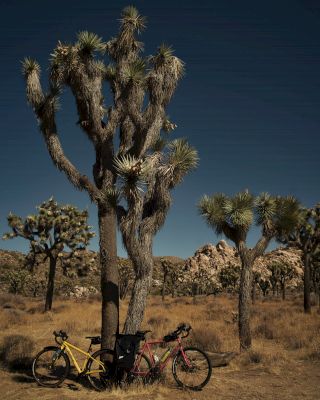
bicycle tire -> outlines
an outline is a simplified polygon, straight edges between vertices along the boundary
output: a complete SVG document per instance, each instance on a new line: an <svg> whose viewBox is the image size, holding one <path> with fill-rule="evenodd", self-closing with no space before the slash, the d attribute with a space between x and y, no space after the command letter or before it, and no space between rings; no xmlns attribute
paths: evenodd
<svg viewBox="0 0 320 400"><path fill-rule="evenodd" d="M212 374L212 367L209 359L206 353L198 348L192 347L188 347L183 349L192 367L188 367L183 356L180 351L175 357L172 364L172 370L173 376L178 385L181 387L187 388L191 390L198 391L202 389L209 381ZM197 383L189 383L188 379L196 376L197 371L203 371L202 375ZM186 376L183 378L183 374Z"/></svg>
<svg viewBox="0 0 320 400"><path fill-rule="evenodd" d="M92 354L90 358L87 363L86 368L87 377L90 383L97 391L101 391L105 390L110 387L114 380L115 374L115 369L113 363L114 351L109 349L101 349ZM112 362L108 361L104 363L104 367L101 366L100 362L95 362L98 356L101 362L101 357L104 353L107 356L112 356ZM96 366L99 366L98 370Z"/></svg>
<svg viewBox="0 0 320 400"><path fill-rule="evenodd" d="M68 355L63 352L59 347L54 346L50 346L45 348L37 354L32 364L32 372L35 379L39 385L47 387L57 387L65 380L68 375L70 371L70 361Z"/></svg>
<svg viewBox="0 0 320 400"><path fill-rule="evenodd" d="M139 382L143 383L144 384L149 382L149 379L148 379L150 371L152 367L151 362L148 357L144 354L142 353L143 354L139 354L133 367L128 374L127 379L128 383Z"/></svg>

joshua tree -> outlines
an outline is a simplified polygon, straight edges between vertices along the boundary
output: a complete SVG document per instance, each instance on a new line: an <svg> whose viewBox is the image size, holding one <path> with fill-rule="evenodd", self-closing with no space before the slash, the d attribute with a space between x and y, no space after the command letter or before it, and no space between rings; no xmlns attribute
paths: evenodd
<svg viewBox="0 0 320 400"><path fill-rule="evenodd" d="M271 272L270 280L273 290L274 295L278 284L279 284L281 289L282 295L282 299L285 300L286 296L286 286L287 282L293 279L296 275L294 268L289 264L281 263L273 263L267 266L267 267L270 272Z"/></svg>
<svg viewBox="0 0 320 400"><path fill-rule="evenodd" d="M311 271L312 279L314 290L318 297L318 305L320 308L320 245L317 250L313 253L311 261Z"/></svg>
<svg viewBox="0 0 320 400"><path fill-rule="evenodd" d="M228 263L225 267L221 268L218 274L218 278L223 289L236 293L239 287L240 273L240 269L241 271L240 265L236 264Z"/></svg>
<svg viewBox="0 0 320 400"><path fill-rule="evenodd" d="M128 293L129 289L131 290L132 284L134 280L134 276L131 263L127 260L121 259L120 258L118 264L119 272L120 294L120 299L123 300L125 299Z"/></svg>
<svg viewBox="0 0 320 400"><path fill-rule="evenodd" d="M258 282L260 288L262 292L264 297L266 296L270 286L270 284L269 280L261 278L260 278Z"/></svg>
<svg viewBox="0 0 320 400"><path fill-rule="evenodd" d="M114 165L119 178L117 189L114 193L113 203L117 211L118 221L124 244L133 264L135 279L124 328L125 333L133 333L139 328L143 318L147 295L151 285L153 266L152 248L154 236L164 224L166 216L171 204L171 190L182 181L183 177L197 165L197 152L183 139L167 142L164 135L175 129L176 125L169 121L165 110L183 73L183 62L173 55L173 49L164 45L160 46L156 55L145 59L140 58L141 44L137 45L132 26L132 19L140 29L144 27L144 19L138 15L134 8L129 8L130 20L125 19L124 26L130 28L124 37L120 36L108 44L107 49L111 57L117 62L121 49L125 49L129 56L119 64L113 78L122 90L121 102L127 113L121 124L119 150Z"/></svg>
<svg viewBox="0 0 320 400"><path fill-rule="evenodd" d="M272 288L273 296L278 295L279 274L279 272L278 263L272 263L268 265L267 268L270 272L270 275L269 280Z"/></svg>
<svg viewBox="0 0 320 400"><path fill-rule="evenodd" d="M280 237L281 242L293 247L296 247L302 250L302 259L304 267L304 309L305 313L311 313L311 303L310 299L311 283L311 261L313 256L317 251L320 245L320 203L313 208L307 209L305 208L301 209L300 215L301 215L299 223L294 231L287 235L284 235Z"/></svg>
<svg viewBox="0 0 320 400"><path fill-rule="evenodd" d="M125 332L134 332L141 323L147 295L151 280L153 264L152 255L152 242L154 236L163 224L171 202L170 191L196 163L196 153L185 141L179 140L166 144L160 131L170 132L177 126L169 120L165 110L183 73L183 62L173 55L171 47L160 46L156 55L145 59L141 58L142 44L135 36L145 28L145 20L134 7L125 7L122 13L119 35L105 43L94 33L80 32L76 44L64 44L59 42L52 55L49 78L49 91L45 95L40 84L40 67L34 60L26 59L23 65L23 72L26 79L28 100L33 107L51 157L56 166L65 173L75 187L88 192L91 200L97 204L99 224L102 303L102 346L111 347L114 341L113 335L118 328L119 298L116 250L116 214L124 243L133 264L136 277L125 325ZM75 98L79 117L78 123L94 146L96 157L93 169L94 183L80 173L65 155L60 142L55 121L55 114L58 95L62 86L69 86ZM110 83L112 98L112 105L105 108L102 88L104 80ZM111 64L107 65L96 56L100 53L107 53ZM116 150L114 136L118 130L120 134L119 146ZM116 186L118 176L120 185Z"/></svg>
<svg viewBox="0 0 320 400"><path fill-rule="evenodd" d="M90 240L95 234L89 230L91 227L87 225L88 212L86 210L80 211L76 207L68 205L61 206L57 204L52 197L37 207L39 211L37 215L29 215L24 219L14 214L10 213L8 217L8 224L12 229L12 233L8 233L3 236L3 239L9 239L19 237L26 239L30 242L30 252L35 255L42 254L46 256L50 261L45 305L45 311L51 310L53 297L56 268L58 258L64 254L62 252L66 245L73 253L78 248L82 248L88 245Z"/></svg>
<svg viewBox="0 0 320 400"><path fill-rule="evenodd" d="M234 197L229 197L223 194L217 194L210 197L205 195L201 200L199 204L199 209L201 214L206 220L209 225L214 228L217 234L223 234L235 243L237 249L240 257L242 266L241 270L239 300L239 328L240 350L248 350L251 346L250 317L250 297L252 285L252 273L254 262L258 256L262 256L271 240L278 235L290 232L294 227L297 221L299 206L296 200L291 197L273 197L268 194L264 193L255 198L247 191L236 194ZM253 248L249 248L246 243L248 232L253 222L255 216L256 222L261 228L261 237Z"/></svg>
<svg viewBox="0 0 320 400"><path fill-rule="evenodd" d="M161 265L163 274L163 280L161 293L162 295L162 301L164 301L168 278L169 278L170 272L172 268L172 264L170 261L163 258L162 257L160 261Z"/></svg>
<svg viewBox="0 0 320 400"><path fill-rule="evenodd" d="M252 304L255 304L256 298L256 288L259 283L261 276L260 272L258 271L253 270L252 277L252 288L251 292Z"/></svg>

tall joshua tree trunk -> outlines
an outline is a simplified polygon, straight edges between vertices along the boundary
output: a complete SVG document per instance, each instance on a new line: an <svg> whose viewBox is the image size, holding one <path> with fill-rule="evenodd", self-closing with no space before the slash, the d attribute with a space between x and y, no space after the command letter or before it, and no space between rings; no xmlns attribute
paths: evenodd
<svg viewBox="0 0 320 400"><path fill-rule="evenodd" d="M250 314L251 302L251 298L250 298L252 287L252 271L254 260L249 256L248 252L244 249L240 249L240 255L242 263L242 266L240 278L239 305L239 333L240 349L241 351L248 350L251 346Z"/></svg>
<svg viewBox="0 0 320 400"><path fill-rule="evenodd" d="M152 243L149 243L149 240L145 240L143 245L140 244L140 248L135 247L135 249L131 247L133 251L129 251L130 257L132 261L135 272L135 279L132 291L125 323L124 328L124 332L128 334L135 334L137 330L139 330L142 323L147 302L147 297L152 284L153 265L154 266L152 251ZM136 244L132 240L131 245Z"/></svg>
<svg viewBox="0 0 320 400"><path fill-rule="evenodd" d="M111 208L107 208L99 204L98 209L98 216L100 240L99 239L100 255L101 281L102 307L102 324L101 329L102 343L102 347L107 348L113 348L115 338L114 334L118 332L119 328L119 307L118 284L119 279L118 272L118 268L116 267L117 259L116 234L116 224L117 226L115 211Z"/></svg>
<svg viewBox="0 0 320 400"><path fill-rule="evenodd" d="M304 312L310 314L311 312L311 307L310 292L311 284L310 279L311 281L310 266L310 256L308 252L304 251L304 257L303 255L304 261L304 308Z"/></svg>
<svg viewBox="0 0 320 400"><path fill-rule="evenodd" d="M134 334L139 329L144 317L144 312L146 307L147 299L148 294L151 287L152 282L153 260L142 273L136 276L133 287L132 293L129 304L128 309L127 317L125 322L124 331L126 333Z"/></svg>
<svg viewBox="0 0 320 400"><path fill-rule="evenodd" d="M50 254L49 259L50 264L49 267L49 272L48 279L46 296L45 307L45 311L50 311L52 307L54 288L54 284L56 268L57 258L55 255Z"/></svg>

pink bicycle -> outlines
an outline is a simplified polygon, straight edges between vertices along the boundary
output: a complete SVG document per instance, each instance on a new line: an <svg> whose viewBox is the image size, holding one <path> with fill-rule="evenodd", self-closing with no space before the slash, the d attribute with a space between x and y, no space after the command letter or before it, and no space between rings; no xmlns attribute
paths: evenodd
<svg viewBox="0 0 320 400"><path fill-rule="evenodd" d="M159 376L172 358L172 373L175 380L179 386L197 391L202 389L209 381L212 373L212 369L210 361L205 352L195 347L183 347L182 340L188 336L192 327L188 324L180 324L175 331L168 334L161 339L146 341L145 336L149 331L145 331L137 332L145 342L138 352L133 366L128 375L128 379L140 378L146 383L151 382ZM152 348L156 346L167 347L167 349L161 356L159 360ZM168 344L175 341L175 345L169 347Z"/></svg>

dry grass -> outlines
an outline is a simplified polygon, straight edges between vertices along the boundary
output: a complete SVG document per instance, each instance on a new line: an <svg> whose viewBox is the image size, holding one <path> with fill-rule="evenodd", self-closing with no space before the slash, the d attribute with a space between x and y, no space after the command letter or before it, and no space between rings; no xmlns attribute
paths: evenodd
<svg viewBox="0 0 320 400"><path fill-rule="evenodd" d="M39 300L23 298L11 295L1 296L0 319L0 352L2 368L14 369L20 365L26 367L34 355L44 346L54 343L52 334L53 330L67 330L71 342L87 350L89 343L84 336L99 334L100 328L100 302L92 297L89 301L56 299L52 312L43 313L43 303ZM253 347L250 352L238 356L228 368L230 373L245 374L251 371L263 371L271 376L283 376L288 368L293 370L303 362L310 366L320 361L320 315L315 308L313 315L304 315L300 298L293 298L283 302L275 300L259 301L252 307L252 327ZM171 331L181 322L188 322L194 327L190 337L185 340L186 344L193 345L212 352L238 351L237 324L235 316L237 312L237 298L228 296L206 297L198 297L195 304L190 298L166 298L163 303L160 296L150 297L142 329L151 329L150 338L159 338ZM115 389L105 397L96 396L91 390L86 392L88 396L99 399L106 398L141 398L142 394L147 398L167 399L176 385L168 380L158 387L139 388L131 387L124 390ZM121 324L126 313L127 301L121 303ZM22 331L24 336L18 336Z"/></svg>

